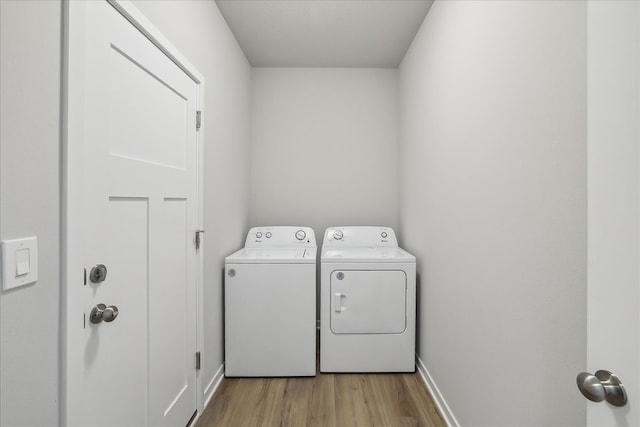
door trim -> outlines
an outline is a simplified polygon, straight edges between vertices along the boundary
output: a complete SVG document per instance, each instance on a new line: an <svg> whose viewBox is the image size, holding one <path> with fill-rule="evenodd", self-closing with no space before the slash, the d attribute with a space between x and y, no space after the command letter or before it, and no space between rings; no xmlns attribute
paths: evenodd
<svg viewBox="0 0 640 427"><path fill-rule="evenodd" d="M84 98L83 83L85 17L86 3L66 0L63 3L63 25L61 133L62 145L61 162L62 166L61 235L61 276L60 323L62 356L60 370L60 425L82 425L82 403L86 392L84 386L83 329L79 327L84 321L85 309L82 296L84 276L82 233L80 227L82 201L83 157L83 129L84 113L82 102ZM204 77L154 25L129 0L105 0L168 57L198 85L197 110L204 111ZM197 253L196 280L196 341L197 351L204 351L203 287L204 279L203 259L204 245ZM196 205L198 229L203 229L203 147L206 118L196 133L197 178ZM198 414L202 413L203 403L202 383L204 370L196 371L196 402Z"/></svg>

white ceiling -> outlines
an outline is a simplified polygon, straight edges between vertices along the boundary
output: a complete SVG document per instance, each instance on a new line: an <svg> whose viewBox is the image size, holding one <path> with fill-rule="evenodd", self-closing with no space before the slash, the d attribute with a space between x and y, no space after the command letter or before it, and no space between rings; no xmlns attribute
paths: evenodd
<svg viewBox="0 0 640 427"><path fill-rule="evenodd" d="M216 0L220 10L252 66L257 67L369 67L394 68L398 66L434 0Z"/></svg>

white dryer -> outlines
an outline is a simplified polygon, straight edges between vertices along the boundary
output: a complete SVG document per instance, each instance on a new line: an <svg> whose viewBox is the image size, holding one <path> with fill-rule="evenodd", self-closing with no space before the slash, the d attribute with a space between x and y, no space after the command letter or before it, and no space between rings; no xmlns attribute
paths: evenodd
<svg viewBox="0 0 640 427"><path fill-rule="evenodd" d="M225 324L225 376L236 377L316 376L316 256L317 250L314 232L310 227L278 227L255 227L249 231L244 248L225 258L225 306L224 310Z"/></svg>
<svg viewBox="0 0 640 427"><path fill-rule="evenodd" d="M321 325L320 348L320 371L325 372L415 372L416 262L415 257L399 247L393 229L386 227L329 227L325 233L321 256L321 275L320 310Z"/></svg>

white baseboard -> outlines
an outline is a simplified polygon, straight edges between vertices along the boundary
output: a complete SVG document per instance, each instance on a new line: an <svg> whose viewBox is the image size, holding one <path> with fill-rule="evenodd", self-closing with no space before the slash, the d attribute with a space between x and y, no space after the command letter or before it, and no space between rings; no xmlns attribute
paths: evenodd
<svg viewBox="0 0 640 427"><path fill-rule="evenodd" d="M417 354L416 356L416 363L418 370L438 409L443 418L447 424L448 427L461 427L434 381L423 362Z"/></svg>
<svg viewBox="0 0 640 427"><path fill-rule="evenodd" d="M208 405L213 397L214 394L221 382L224 377L224 362L216 372L212 379L205 388L204 392L204 396L203 411Z"/></svg>

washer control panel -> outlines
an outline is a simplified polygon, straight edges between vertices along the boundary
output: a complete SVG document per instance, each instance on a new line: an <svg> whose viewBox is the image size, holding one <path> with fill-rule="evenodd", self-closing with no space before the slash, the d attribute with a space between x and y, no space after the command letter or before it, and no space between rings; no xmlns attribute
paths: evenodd
<svg viewBox="0 0 640 427"><path fill-rule="evenodd" d="M254 227L249 230L245 244L245 247L298 246L316 247L316 243L314 231L310 227L294 226L269 226L267 227Z"/></svg>
<svg viewBox="0 0 640 427"><path fill-rule="evenodd" d="M353 247L371 247L388 246L397 247L398 245L395 233L393 229L389 227L363 226L340 226L336 227L329 227L325 232L323 246L331 246L342 247L346 246Z"/></svg>

